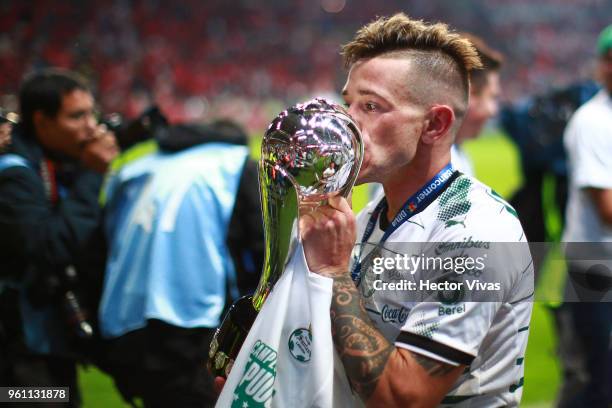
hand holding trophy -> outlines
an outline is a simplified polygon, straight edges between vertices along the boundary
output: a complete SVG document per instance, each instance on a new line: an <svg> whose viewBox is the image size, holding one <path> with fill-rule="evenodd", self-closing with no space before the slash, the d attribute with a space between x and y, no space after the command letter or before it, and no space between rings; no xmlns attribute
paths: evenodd
<svg viewBox="0 0 612 408"><path fill-rule="evenodd" d="M280 113L270 124L264 136L259 167L259 180L266 244L263 270L258 287L254 295L241 298L232 305L216 333L210 346L208 366L213 375L227 377L234 361L251 327L269 294L281 276L294 251L299 238L297 223L300 209L304 211L322 204L329 197L339 194L347 197L355 182L363 156L363 145L360 132L348 113L340 106L318 98L294 106Z"/></svg>

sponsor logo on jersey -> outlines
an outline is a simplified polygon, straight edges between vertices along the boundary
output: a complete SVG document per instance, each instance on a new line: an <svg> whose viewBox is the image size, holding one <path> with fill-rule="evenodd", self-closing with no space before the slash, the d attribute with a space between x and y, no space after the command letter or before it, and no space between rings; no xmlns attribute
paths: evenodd
<svg viewBox="0 0 612 408"><path fill-rule="evenodd" d="M398 323L403 324L406 320L410 311L404 307L394 308L390 307L386 304L382 307L381 314L381 318L383 322Z"/></svg>
<svg viewBox="0 0 612 408"><path fill-rule="evenodd" d="M439 244L435 249L436 255L440 255L447 252L460 249L478 248L479 249L489 249L491 244L489 241L485 241L475 240L472 236L462 238L462 242L444 242Z"/></svg>
<svg viewBox="0 0 612 408"><path fill-rule="evenodd" d="M465 311L465 304L460 304L462 305L450 306L440 306L438 310L438 315L441 316L458 314L466 312Z"/></svg>

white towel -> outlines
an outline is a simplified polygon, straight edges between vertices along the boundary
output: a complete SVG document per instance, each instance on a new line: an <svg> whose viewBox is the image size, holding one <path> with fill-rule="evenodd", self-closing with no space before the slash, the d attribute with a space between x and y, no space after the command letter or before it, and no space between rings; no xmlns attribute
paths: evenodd
<svg viewBox="0 0 612 408"><path fill-rule="evenodd" d="M330 309L333 280L314 274L308 270L301 243L296 249L284 273L271 292L248 335L237 358L217 403L217 407L247 408L262 407L348 407L362 405L358 397L353 396L341 362L334 347L331 331Z"/></svg>

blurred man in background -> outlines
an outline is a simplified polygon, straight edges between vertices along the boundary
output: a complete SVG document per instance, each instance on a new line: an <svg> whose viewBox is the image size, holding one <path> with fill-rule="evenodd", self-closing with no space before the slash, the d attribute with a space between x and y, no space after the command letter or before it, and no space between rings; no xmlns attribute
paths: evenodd
<svg viewBox="0 0 612 408"><path fill-rule="evenodd" d="M82 299L80 307L74 293L76 282L87 284L96 282L95 276L87 276L92 260L83 256L99 225L98 196L105 170L117 153L114 136L98 125L94 112L94 97L82 78L68 71L46 70L27 78L20 89L19 98L21 122L15 127L10 151L0 156L0 236L1 322L5 335L2 346L9 356L8 367L0 381L4 385L39 386L70 386L70 406L80 406L75 364L78 354L74 347L77 336L92 337L92 327L86 322L81 307L88 301L95 302L96 298Z"/></svg>
<svg viewBox="0 0 612 408"><path fill-rule="evenodd" d="M612 24L600 34L597 46L599 78L604 88L574 113L566 129L564 139L568 156L570 173L569 198L566 213L566 224L563 236L563 242L585 242L592 246L596 243L606 243L597 251L598 259L611 259L612 229ZM612 327L612 304L589 296L585 298L580 297L580 290L586 288L591 295L594 291L609 292L612 272L608 269L601 270L608 276L595 276L592 268L586 269L579 260L593 261L586 251L588 247L569 244L566 250L571 281L578 294L579 299L570 299L566 306L570 309L572 327L565 328L568 333L561 333L559 337L570 336L572 343L562 355L564 366L564 383L560 393L559 407L608 407L611 402L609 393L612 388L612 374L610 365L612 356L610 338Z"/></svg>
<svg viewBox="0 0 612 408"><path fill-rule="evenodd" d="M259 200L257 164L248 158L247 136L234 122L223 120L210 126L176 125L152 130L152 139L135 145L116 161L105 188L105 229L109 250L100 314L101 334L109 340L109 366L116 385L125 399L132 402L135 397L142 398L146 407L211 407L216 400L211 377L205 365L211 339L225 306L242 294L253 290L259 278L263 257L263 230Z"/></svg>
<svg viewBox="0 0 612 408"><path fill-rule="evenodd" d="M454 144L451 150L451 160L455 168L467 175L474 176L474 171L471 161L461 147L463 142L478 137L488 120L497 115L499 108L499 100L501 91L499 75L503 60L502 54L488 46L480 37L467 33L461 35L470 40L476 49L483 65L482 69L472 71L470 77L470 92L468 108L461 126L457 133Z"/></svg>
<svg viewBox="0 0 612 408"><path fill-rule="evenodd" d="M10 144L11 138L11 132L17 115L11 112L7 112L0 108L0 153L4 152Z"/></svg>

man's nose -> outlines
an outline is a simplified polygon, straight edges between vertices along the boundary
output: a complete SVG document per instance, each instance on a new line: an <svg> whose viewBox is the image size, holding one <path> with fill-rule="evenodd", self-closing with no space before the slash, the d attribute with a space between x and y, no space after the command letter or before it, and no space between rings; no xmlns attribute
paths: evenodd
<svg viewBox="0 0 612 408"><path fill-rule="evenodd" d="M88 114L86 118L86 126L88 131L93 132L94 132L96 128L98 123L97 119L94 114Z"/></svg>
<svg viewBox="0 0 612 408"><path fill-rule="evenodd" d="M98 120L94 114L92 113L88 115L87 116L87 127L90 129L95 129L98 124Z"/></svg>
<svg viewBox="0 0 612 408"><path fill-rule="evenodd" d="M357 125L360 131L361 131L362 127L362 125L360 117L359 117L357 109L353 106L355 106L354 104L350 106L349 105L348 112L349 114L354 121Z"/></svg>

